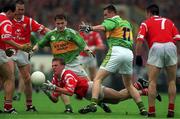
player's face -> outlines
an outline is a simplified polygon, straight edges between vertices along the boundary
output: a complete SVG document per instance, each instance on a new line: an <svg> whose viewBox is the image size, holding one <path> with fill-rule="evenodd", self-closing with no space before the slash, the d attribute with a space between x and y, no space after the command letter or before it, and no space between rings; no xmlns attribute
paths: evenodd
<svg viewBox="0 0 180 119"><path fill-rule="evenodd" d="M11 20L14 18L15 14L15 12L9 11L7 15L7 17Z"/></svg>
<svg viewBox="0 0 180 119"><path fill-rule="evenodd" d="M59 61L53 61L52 64L52 68L55 75L60 75L63 69L64 69L64 65L61 65Z"/></svg>
<svg viewBox="0 0 180 119"><path fill-rule="evenodd" d="M67 21L63 19L56 19L55 24L55 25L57 29L57 30L61 31L65 31L64 30L67 25Z"/></svg>
<svg viewBox="0 0 180 119"><path fill-rule="evenodd" d="M21 17L23 16L25 11L25 7L24 4L16 4L16 8L15 15Z"/></svg>
<svg viewBox="0 0 180 119"><path fill-rule="evenodd" d="M104 10L104 19L111 18L112 17L111 13L107 10Z"/></svg>

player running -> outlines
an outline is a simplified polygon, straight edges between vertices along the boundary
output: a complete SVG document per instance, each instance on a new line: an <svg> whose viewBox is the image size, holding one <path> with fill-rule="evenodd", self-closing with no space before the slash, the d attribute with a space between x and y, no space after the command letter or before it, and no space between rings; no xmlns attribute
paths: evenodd
<svg viewBox="0 0 180 119"><path fill-rule="evenodd" d="M100 91L100 87L101 83L106 77L112 73L115 73L122 74L122 79L125 87L128 91L134 100L139 109L141 115L147 115L147 112L140 96L137 90L133 85L132 83L133 65L132 67L133 61L133 57L132 48L133 44L132 27L130 23L126 20L121 19L117 14L116 8L112 5L108 5L108 6L104 8L104 21L100 24L95 26L91 26L84 24L80 25L80 31L88 32L93 31L104 31L106 34L107 41L109 48L108 52L95 77L93 80L93 91L91 102L92 103L83 108L88 112L92 112L97 109L98 95Z"/></svg>

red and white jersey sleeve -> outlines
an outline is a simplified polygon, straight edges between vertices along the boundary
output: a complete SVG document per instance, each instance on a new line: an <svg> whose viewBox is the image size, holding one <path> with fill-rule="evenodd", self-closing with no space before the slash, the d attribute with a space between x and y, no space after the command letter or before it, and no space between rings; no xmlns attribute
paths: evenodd
<svg viewBox="0 0 180 119"><path fill-rule="evenodd" d="M78 78L76 74L73 72L69 70L64 70L64 71L61 78L61 87L65 88L67 90L71 93L74 93L75 92L75 88L76 88L78 82Z"/></svg>
<svg viewBox="0 0 180 119"><path fill-rule="evenodd" d="M77 76L73 71L69 70L63 70L62 75L61 73L60 80L57 76L53 75L53 78L51 82L57 86L63 88L65 88L68 92L73 93L78 95L78 97L82 97L81 98L85 96L87 92L88 88L88 81L85 79ZM53 95L57 97L59 94L57 92L53 92Z"/></svg>
<svg viewBox="0 0 180 119"><path fill-rule="evenodd" d="M1 49L5 50L6 48L6 44L2 41L8 40L12 40L12 23L11 22L7 17L5 13L0 13L0 49Z"/></svg>
<svg viewBox="0 0 180 119"><path fill-rule="evenodd" d="M177 29L171 20L169 20L169 19L158 16L152 16L152 17L148 19L142 23L141 23L138 34L137 39L138 40L142 40L146 39L149 46L150 48L154 42L164 43L167 42L175 42L175 40L180 40L178 39L179 35L179 34Z"/></svg>
<svg viewBox="0 0 180 119"><path fill-rule="evenodd" d="M19 21L18 21L15 19L12 20L13 26L13 35L15 42L19 43L20 44L30 43L31 32L38 32L44 34L45 27L34 20L33 19L26 16L23 16L21 20Z"/></svg>

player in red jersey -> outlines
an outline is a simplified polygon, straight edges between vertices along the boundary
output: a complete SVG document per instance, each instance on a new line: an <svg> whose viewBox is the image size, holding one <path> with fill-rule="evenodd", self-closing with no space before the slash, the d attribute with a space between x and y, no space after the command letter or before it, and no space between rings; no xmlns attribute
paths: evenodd
<svg viewBox="0 0 180 119"><path fill-rule="evenodd" d="M105 48L104 43L103 45L102 39L99 33L94 31L92 31L88 33L82 32L80 32L80 34L86 42L90 50L93 51L94 55L95 54L97 50L104 50ZM87 55L87 53L81 52L79 58L80 56L80 62L83 64L84 68L88 70L89 74L91 80L94 79L95 76L97 71L97 63L96 58L91 56Z"/></svg>
<svg viewBox="0 0 180 119"><path fill-rule="evenodd" d="M177 54L176 47L174 43L178 40L180 40L180 36L178 31L176 27L172 21L171 20L164 17L159 16L159 7L155 4L149 6L146 10L147 14L147 20L141 23L137 39L136 50L136 55L141 58L141 47L144 40L146 39L150 49L148 57L148 62L147 60L149 82L148 91L149 92L148 99L149 109L148 116L151 117L155 117L155 102L156 92L157 78L160 71L163 67L167 71L168 81L168 87L169 101L168 112L167 117L174 117L174 111L176 92L176 78L177 58Z"/></svg>
<svg viewBox="0 0 180 119"><path fill-rule="evenodd" d="M37 22L31 18L24 15L25 9L25 4L23 0L17 0L16 2L16 6L15 17L12 21L13 25L12 29L13 33L14 41L17 43L22 44L31 43L30 39L31 35L31 32L37 32L43 35L47 33L50 30ZM27 107L26 111L36 111L35 107L32 104L32 86L30 78L30 63L28 54L24 52L21 50L16 50L16 53L10 58L12 59L11 66L14 67L16 62L22 77L24 80L25 88L24 93L25 91L26 101L26 107Z"/></svg>
<svg viewBox="0 0 180 119"><path fill-rule="evenodd" d="M12 106L12 98L14 90L14 78L12 70L9 64L9 62L5 52L6 48L6 44L8 44L17 48L18 49L28 51L26 52L30 51L31 47L25 44L26 45L22 45L15 43L12 39L12 24L10 20L11 19L14 17L15 9L15 4L13 3L7 3L7 5L5 5L2 11L4 12L0 13L0 77L1 77L0 79L2 82L5 91L4 104L4 112L7 113L17 113L15 109ZM0 112L2 112L1 110Z"/></svg>
<svg viewBox="0 0 180 119"><path fill-rule="evenodd" d="M53 77L52 82L49 82L49 81L43 85L43 87L44 91L49 98L54 102L56 103L58 101L58 97L62 94L70 95L71 96L74 94L76 94L80 99L85 98L88 100L90 100L91 99L93 82L91 81L85 80L81 77L77 76L73 71L64 69L65 65L65 63L63 59L61 58L54 58L52 61L52 68L54 73ZM116 104L120 102L121 101L131 98L130 94L128 93L127 89L122 89L121 91L117 91L115 90L101 85L101 90L99 96L100 101L99 101L98 105L106 112L109 113L111 112L110 108L104 103L109 103ZM133 84L136 85L136 88L140 89L139 92L142 95L148 95L147 88L141 89L142 88L146 85L142 84L145 83L147 84L147 82L142 82L144 83L139 82L141 83L137 83ZM81 113L85 113L83 109L78 111Z"/></svg>

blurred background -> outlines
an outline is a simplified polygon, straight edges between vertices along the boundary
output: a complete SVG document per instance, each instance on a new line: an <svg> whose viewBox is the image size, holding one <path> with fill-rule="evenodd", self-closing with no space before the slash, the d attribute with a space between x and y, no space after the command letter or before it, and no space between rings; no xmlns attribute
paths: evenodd
<svg viewBox="0 0 180 119"><path fill-rule="evenodd" d="M84 21L91 24L95 25L101 23L103 19L103 9L106 5L110 4L114 4L118 10L118 14L124 19L128 19L133 26L134 38L136 38L138 28L140 24L145 18L145 10L146 6L152 3L157 3L160 7L160 13L161 15L171 19L174 22L178 29L180 29L180 16L179 12L180 4L179 0L24 0L26 5L26 15L32 17L40 23L46 26L51 29L54 29L54 16L57 14L63 13L67 15L68 21L68 26L78 31L78 27L81 21ZM39 70L45 73L50 80L52 74L51 71L51 61L52 57L51 52L49 48L45 48L36 53L35 53L31 60L32 62L32 71ZM144 67L142 68L134 66L134 80L140 77L147 79L146 69L145 67L148 51L147 45L144 45L144 52L143 56L144 60ZM120 80L117 80L121 77L117 74L113 74L113 75L107 78L104 82L104 84L117 89L121 89L123 84ZM158 90L163 92L167 92L166 79L166 72L162 71L158 81ZM107 50L98 51L96 55L98 63L98 67L100 65L105 55ZM177 78L177 86L179 92L180 90L180 61L178 65ZM9 0L0 0L0 7L2 7L4 3ZM103 39L106 46L106 41L102 32L101 35ZM35 37L41 38L43 37L36 34L35 33ZM180 51L178 51L179 56L180 58Z"/></svg>

